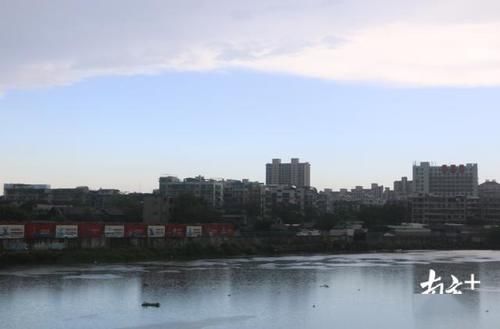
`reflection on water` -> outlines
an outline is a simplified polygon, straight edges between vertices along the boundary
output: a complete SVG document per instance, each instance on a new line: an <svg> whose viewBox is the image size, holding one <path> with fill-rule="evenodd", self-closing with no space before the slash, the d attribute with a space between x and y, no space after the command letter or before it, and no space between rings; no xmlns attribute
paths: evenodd
<svg viewBox="0 0 500 329"><path fill-rule="evenodd" d="M383 254L295 256L279 257L263 257L183 262L151 262L127 265L72 266L18 268L0 271L0 328L138 328L178 328L182 329L213 328L459 328L497 328L500 321L500 252L474 251L432 252L418 252ZM478 291L464 291L464 295L422 296L418 284L427 280L429 268L435 269L446 281L451 273L460 278L468 278L472 272L482 281ZM143 301L162 303L160 308L141 308Z"/></svg>

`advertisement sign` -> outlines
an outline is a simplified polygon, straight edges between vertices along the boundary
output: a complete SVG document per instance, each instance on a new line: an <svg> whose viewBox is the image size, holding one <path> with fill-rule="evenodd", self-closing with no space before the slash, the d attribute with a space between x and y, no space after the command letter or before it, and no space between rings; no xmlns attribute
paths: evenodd
<svg viewBox="0 0 500 329"><path fill-rule="evenodd" d="M79 237L82 238L102 238L104 233L104 226L103 224L95 223L81 223L77 226L79 226Z"/></svg>
<svg viewBox="0 0 500 329"><path fill-rule="evenodd" d="M140 224L126 224L125 227L125 237L130 238L145 238L147 234L147 229L146 225Z"/></svg>
<svg viewBox="0 0 500 329"><path fill-rule="evenodd" d="M201 237L202 235L202 226L187 226L186 229L186 236L189 237Z"/></svg>
<svg viewBox="0 0 500 329"><path fill-rule="evenodd" d="M148 237L153 238L164 238L165 236L165 226L161 225L149 225L148 228Z"/></svg>
<svg viewBox="0 0 500 329"><path fill-rule="evenodd" d="M55 236L55 224L51 223L27 223L25 226L25 235L27 239L41 239L54 238Z"/></svg>
<svg viewBox="0 0 500 329"><path fill-rule="evenodd" d="M184 224L167 224L166 227L166 236L170 238L184 238L186 233L186 225Z"/></svg>
<svg viewBox="0 0 500 329"><path fill-rule="evenodd" d="M0 225L0 239L23 239L25 234L24 229L24 225Z"/></svg>
<svg viewBox="0 0 500 329"><path fill-rule="evenodd" d="M56 225L56 238L78 238L78 226L76 225Z"/></svg>
<svg viewBox="0 0 500 329"><path fill-rule="evenodd" d="M124 226L122 225L105 225L105 230L104 234L106 238L124 238L125 233Z"/></svg>

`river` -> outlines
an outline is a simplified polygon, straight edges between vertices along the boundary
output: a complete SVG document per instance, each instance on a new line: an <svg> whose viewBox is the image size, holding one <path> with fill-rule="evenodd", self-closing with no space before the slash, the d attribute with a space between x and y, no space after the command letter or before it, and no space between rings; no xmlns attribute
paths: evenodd
<svg viewBox="0 0 500 329"><path fill-rule="evenodd" d="M73 266L36 266L11 268L0 270L0 328L45 328L49 329L112 328L158 329L163 328L188 329L215 328L276 328L291 329L316 328L499 328L500 320L500 251L414 251L401 253L380 253L341 255L322 255L220 259L179 262L148 262L128 264L104 264ZM449 285L452 274L462 281L469 280L471 273L481 282L474 290L461 286L462 295L422 295L420 284L428 279L431 268ZM144 302L160 302L160 307L145 308L140 305Z"/></svg>

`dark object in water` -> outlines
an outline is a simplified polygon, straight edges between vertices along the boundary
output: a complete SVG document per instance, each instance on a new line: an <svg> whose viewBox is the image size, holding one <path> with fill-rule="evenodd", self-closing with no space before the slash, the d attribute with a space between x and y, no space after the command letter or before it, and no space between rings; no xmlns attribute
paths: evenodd
<svg viewBox="0 0 500 329"><path fill-rule="evenodd" d="M325 284L320 286L322 288L329 288L329 285Z"/></svg>
<svg viewBox="0 0 500 329"><path fill-rule="evenodd" d="M142 307L155 307L159 308L160 307L160 303L152 303L144 302L143 304L142 302Z"/></svg>

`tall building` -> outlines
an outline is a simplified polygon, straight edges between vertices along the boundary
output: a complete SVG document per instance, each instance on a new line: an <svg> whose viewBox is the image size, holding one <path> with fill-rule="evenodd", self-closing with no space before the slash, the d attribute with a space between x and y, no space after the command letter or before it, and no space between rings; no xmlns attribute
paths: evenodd
<svg viewBox="0 0 500 329"><path fill-rule="evenodd" d="M478 190L478 164L456 165L446 165L436 166L432 165L428 162L413 165L413 193L409 196L409 201L411 209L411 218L413 222L424 223L470 223L477 222L480 218Z"/></svg>
<svg viewBox="0 0 500 329"><path fill-rule="evenodd" d="M280 159L273 159L271 163L266 164L266 185L292 185L298 187L310 187L310 164L307 162L303 163L299 162L299 158L292 158L290 163L282 163Z"/></svg>
<svg viewBox="0 0 500 329"><path fill-rule="evenodd" d="M451 165L433 166L428 162L413 165L413 176L414 192L418 194L429 194L441 196L465 196L478 197L478 164L456 165Z"/></svg>

